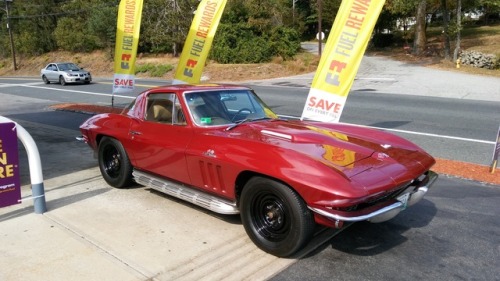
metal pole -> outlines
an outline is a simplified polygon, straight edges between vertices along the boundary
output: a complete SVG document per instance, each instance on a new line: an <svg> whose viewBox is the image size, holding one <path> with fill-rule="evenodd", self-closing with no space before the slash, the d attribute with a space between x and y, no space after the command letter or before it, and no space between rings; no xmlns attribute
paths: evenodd
<svg viewBox="0 0 500 281"><path fill-rule="evenodd" d="M12 28L11 29L10 18L8 2L13 2L11 1L4 0L5 4L5 8L7 20L7 28L9 33L11 49L12 56L13 62L13 68L15 72L17 70L16 57L13 39Z"/></svg>
<svg viewBox="0 0 500 281"><path fill-rule="evenodd" d="M22 126L8 118L0 116L0 123L7 123L12 122L16 124L17 135L19 140L21 141L25 148L27 153L29 164L30 175L32 187L32 194L35 214L42 214L47 211L43 180L42 169L41 161L39 152L36 144L31 136Z"/></svg>
<svg viewBox="0 0 500 281"><path fill-rule="evenodd" d="M318 54L321 58L322 52L322 24L321 26L322 18L322 0L318 0L318 43L319 41L318 50Z"/></svg>

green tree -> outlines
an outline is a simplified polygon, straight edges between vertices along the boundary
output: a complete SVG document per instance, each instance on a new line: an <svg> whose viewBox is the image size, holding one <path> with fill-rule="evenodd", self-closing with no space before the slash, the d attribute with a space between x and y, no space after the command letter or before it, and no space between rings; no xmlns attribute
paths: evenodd
<svg viewBox="0 0 500 281"><path fill-rule="evenodd" d="M51 0L42 0L24 1L20 0L18 1L13 1L10 7L11 9L10 19L11 25L14 35L15 48L17 53L28 55L38 55L52 50L57 46L53 36L51 34L56 25L56 19L54 11L50 8L56 7L56 2Z"/></svg>
<svg viewBox="0 0 500 281"><path fill-rule="evenodd" d="M142 22L141 26L140 51L156 53L166 52L170 52L177 56L181 51L189 30L194 14L199 4L199 0L174 0L170 1L160 0L149 0L144 2Z"/></svg>
<svg viewBox="0 0 500 281"><path fill-rule="evenodd" d="M300 36L298 32L292 28L293 22L288 18L284 16L284 11L290 11L289 7L283 7L284 1L280 0L263 1L263 0L254 1L248 0L234 0L228 2L220 24L219 28L215 37L210 57L215 60L222 63L257 63L271 60L273 56L279 56L286 60L291 58L297 53L300 48Z"/></svg>
<svg viewBox="0 0 500 281"><path fill-rule="evenodd" d="M88 0L86 1L78 0L67 2L63 2L60 6L61 10L63 11L57 21L57 26L53 33L59 48L70 51L79 52L88 52L96 49L100 49L110 47L114 38L112 30L116 30L116 23L117 5L119 1L109 1Z"/></svg>

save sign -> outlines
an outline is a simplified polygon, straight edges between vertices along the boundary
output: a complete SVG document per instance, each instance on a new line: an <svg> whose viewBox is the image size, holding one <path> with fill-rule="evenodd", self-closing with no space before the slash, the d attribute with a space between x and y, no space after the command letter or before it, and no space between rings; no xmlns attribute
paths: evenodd
<svg viewBox="0 0 500 281"><path fill-rule="evenodd" d="M114 67L115 75L114 73L113 94L117 94L132 93L134 89L135 75L135 66L139 37L142 13L143 1L141 0L121 0L119 6L117 20L116 43L115 48Z"/></svg>
<svg viewBox="0 0 500 281"><path fill-rule="evenodd" d="M364 53L376 22L385 1L371 0L343 0L338 12L315 75L302 115L301 119L309 119L327 122L338 122Z"/></svg>
<svg viewBox="0 0 500 281"><path fill-rule="evenodd" d="M19 166L18 143L16 127L15 123L0 123L0 208L20 203L21 201L21 192L20 181Z"/></svg>

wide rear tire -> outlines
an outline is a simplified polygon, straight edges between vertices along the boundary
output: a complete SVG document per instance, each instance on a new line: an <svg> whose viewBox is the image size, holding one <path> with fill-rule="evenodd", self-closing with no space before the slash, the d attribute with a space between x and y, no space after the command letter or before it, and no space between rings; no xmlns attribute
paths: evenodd
<svg viewBox="0 0 500 281"><path fill-rule="evenodd" d="M279 257L287 257L293 254L306 244L311 239L315 225L313 215L301 197L289 187L279 182L263 177L253 177L244 187L241 195L240 206L241 218L246 231L251 240L261 249L269 253Z"/></svg>
<svg viewBox="0 0 500 281"><path fill-rule="evenodd" d="M99 144L98 153L99 168L104 179L109 185L118 188L123 188L132 184L132 171L133 169L127 154L122 144L114 138L104 137Z"/></svg>

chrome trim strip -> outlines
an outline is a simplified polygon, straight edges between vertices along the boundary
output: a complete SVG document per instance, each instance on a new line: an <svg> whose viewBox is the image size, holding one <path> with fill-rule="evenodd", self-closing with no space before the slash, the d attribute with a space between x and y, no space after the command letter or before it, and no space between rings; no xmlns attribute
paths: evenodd
<svg viewBox="0 0 500 281"><path fill-rule="evenodd" d="M400 210L403 206L403 203L402 203L398 201L390 205L369 214L353 217L347 217L327 212L320 209L315 208L308 206L309 209L317 213L330 219L335 220L353 222L363 221L368 220L375 217L399 208Z"/></svg>
<svg viewBox="0 0 500 281"><path fill-rule="evenodd" d="M134 169L133 174L134 180L138 183L146 186L166 194L180 199L220 214L239 214L239 210L236 205L236 203L206 193L184 185L180 184L146 173Z"/></svg>
<svg viewBox="0 0 500 281"><path fill-rule="evenodd" d="M286 139L288 140L292 140L292 136L287 134L280 133L267 130L261 130L261 133L267 135L273 136Z"/></svg>

